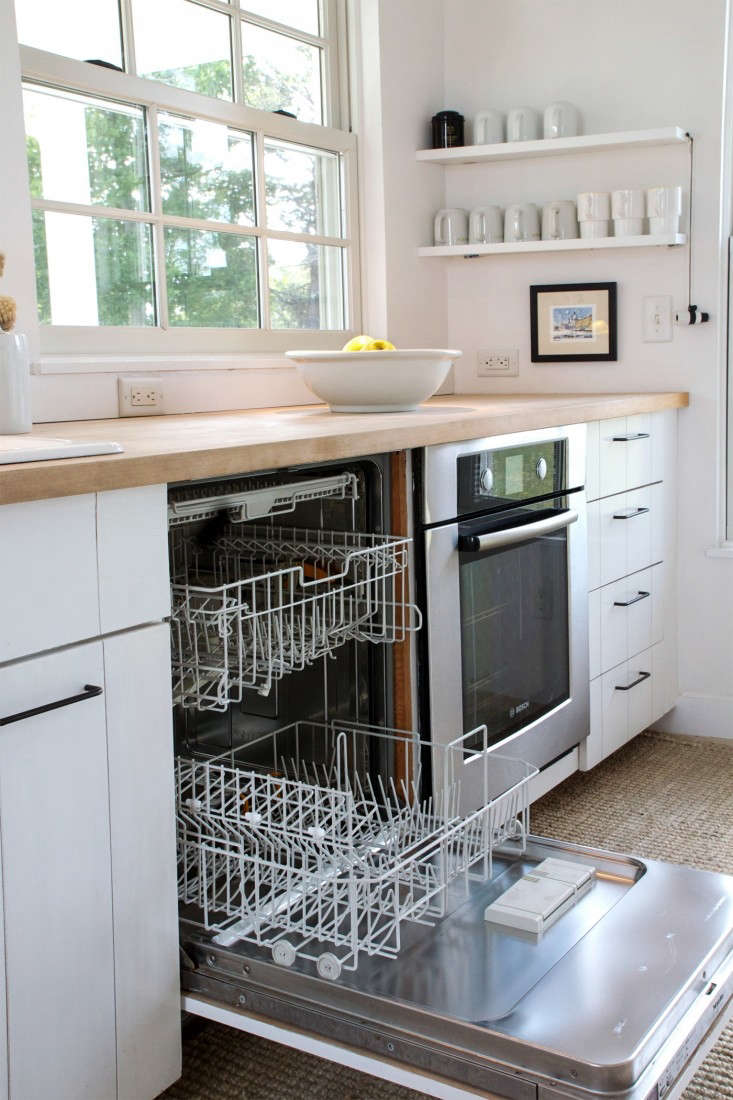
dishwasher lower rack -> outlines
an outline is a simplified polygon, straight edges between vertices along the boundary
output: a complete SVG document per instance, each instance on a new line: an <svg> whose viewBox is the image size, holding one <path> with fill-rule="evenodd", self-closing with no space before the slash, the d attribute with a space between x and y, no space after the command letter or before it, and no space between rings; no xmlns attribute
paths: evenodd
<svg viewBox="0 0 733 1100"><path fill-rule="evenodd" d="M361 952L396 959L400 949L400 926L403 921L431 922L444 914L447 885L464 875L466 881L491 877L492 850L509 840L522 848L529 831L528 782L537 770L522 761L464 748L482 734L487 746L485 727L457 739L445 751L443 789L437 797L420 798L420 756L424 745L416 734L347 723L320 724L300 722L213 757L177 756L176 769L179 898L201 910L203 926L218 933L214 941L224 946L243 940L271 950L274 961L290 967L298 958L314 962L321 977L336 979L342 968L356 970ZM506 788L471 813L460 815L460 774L467 761L489 772L500 765ZM386 768L400 777L384 782L380 777Z"/></svg>
<svg viewBox="0 0 733 1100"><path fill-rule="evenodd" d="M225 711L231 703L240 702L246 689L268 694L274 682L330 653L351 639L393 644L420 627L420 610L408 601L405 577L410 539L382 535L250 525L232 525L209 546L203 546L181 526L171 528L173 684L174 701L186 708Z"/></svg>

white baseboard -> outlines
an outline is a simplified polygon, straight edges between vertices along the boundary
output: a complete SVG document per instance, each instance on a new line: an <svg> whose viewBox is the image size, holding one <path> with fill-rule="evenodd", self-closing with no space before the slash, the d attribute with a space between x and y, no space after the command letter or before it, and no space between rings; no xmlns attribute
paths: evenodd
<svg viewBox="0 0 733 1100"><path fill-rule="evenodd" d="M724 696L690 693L684 693L679 698L674 708L651 726L654 729L663 732L729 739L733 739L733 696Z"/></svg>

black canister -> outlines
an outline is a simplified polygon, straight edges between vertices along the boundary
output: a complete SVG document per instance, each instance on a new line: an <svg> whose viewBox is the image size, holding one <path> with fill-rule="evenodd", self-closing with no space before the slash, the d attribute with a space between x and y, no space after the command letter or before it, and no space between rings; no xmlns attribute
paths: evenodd
<svg viewBox="0 0 733 1100"><path fill-rule="evenodd" d="M432 148L448 148L464 145L464 117L458 112L451 110L443 110L432 117Z"/></svg>

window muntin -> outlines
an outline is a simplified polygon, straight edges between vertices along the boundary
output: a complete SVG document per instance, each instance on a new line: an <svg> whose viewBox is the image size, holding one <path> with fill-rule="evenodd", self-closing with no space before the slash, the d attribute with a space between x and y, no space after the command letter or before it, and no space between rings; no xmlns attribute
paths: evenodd
<svg viewBox="0 0 733 1100"><path fill-rule="evenodd" d="M358 301L358 256L353 231L355 205L354 138L346 132L313 125L160 84L24 47L20 48L28 92L39 99L63 99L86 119L116 122L136 131L124 158L126 178L119 182L90 147L77 154L77 173L85 185L81 191L52 193L43 174L40 144L29 141L33 199L34 241L43 350L63 354L86 350L100 352L144 349L153 353L267 349L287 346L282 334L288 325L303 324L301 346L320 346L306 341L309 330L317 340L318 323L326 334L358 324L352 305ZM58 224L51 214L74 216L76 227L85 223L85 278L91 285L80 298L87 308L72 309L60 291L64 277ZM128 302L123 301L114 272L104 266L100 241L114 236L104 220L137 222L143 228L115 227L133 253L122 266L135 270ZM232 16L232 51L249 21L297 39L297 32L235 2L200 0L192 6ZM334 9L341 0L321 0L318 29L324 35L335 27ZM321 69L333 41L325 36L310 43L322 46ZM126 36L126 65L135 68L134 42ZM132 20L132 0L121 0L124 27ZM96 337L92 302L96 294L100 329ZM129 169L133 160L138 168L135 188L130 184ZM331 73L322 88L335 88L337 74ZM234 62L235 98L242 73ZM211 302L202 303L203 287L211 288ZM323 96L330 115L335 104ZM244 343L235 335L246 328Z"/></svg>
<svg viewBox="0 0 733 1100"><path fill-rule="evenodd" d="M320 30L319 5L317 0L241 0L241 7L246 13L250 13L284 25L298 29L312 35L318 35Z"/></svg>

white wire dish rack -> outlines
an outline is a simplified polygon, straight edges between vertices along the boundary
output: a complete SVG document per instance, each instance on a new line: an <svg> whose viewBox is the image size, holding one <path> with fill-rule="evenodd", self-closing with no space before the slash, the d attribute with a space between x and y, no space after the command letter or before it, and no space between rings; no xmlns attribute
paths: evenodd
<svg viewBox="0 0 733 1100"><path fill-rule="evenodd" d="M457 739L445 749L442 792L435 798L420 799L420 754L423 744L415 734L346 723L296 723L221 755L208 758L178 756L176 768L180 899L201 909L206 929L217 931L216 942L227 946L242 940L270 949L276 962L290 967L297 958L312 960L323 978L336 979L343 968L356 970L361 953L395 959L400 949L401 922L431 923L445 912L447 885L459 878L490 878L493 849L510 839L522 848L529 830L528 782L537 770L524 762L489 753L485 726ZM492 798L487 794L477 811L459 815L461 775L466 766L481 770L487 785L501 771L503 792ZM378 776L391 773L402 776L385 782ZM484 749L466 750L468 740Z"/></svg>
<svg viewBox="0 0 733 1100"><path fill-rule="evenodd" d="M406 633L420 628L420 611L408 601L405 575L410 539L383 535L250 525L229 524L210 546L201 547L183 525L171 527L174 701L189 709L225 711L231 703L240 702L246 689L268 694L274 682L328 654L351 639L392 644L403 639Z"/></svg>

